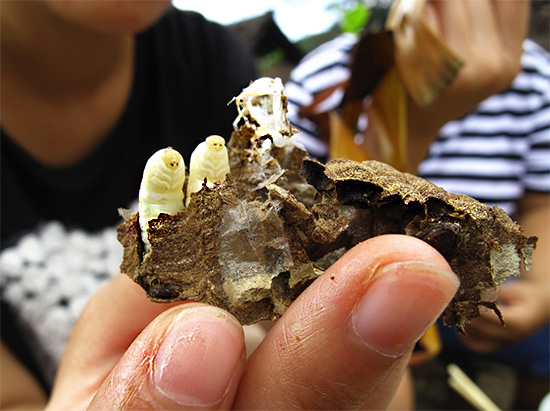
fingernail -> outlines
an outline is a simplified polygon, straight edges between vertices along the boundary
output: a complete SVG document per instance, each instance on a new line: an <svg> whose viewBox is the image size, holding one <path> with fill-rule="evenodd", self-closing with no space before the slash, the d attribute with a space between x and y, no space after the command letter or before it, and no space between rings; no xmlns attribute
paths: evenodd
<svg viewBox="0 0 550 411"><path fill-rule="evenodd" d="M235 325L236 321L228 315L224 315L208 307L197 307L182 311L173 320L161 343L160 347L154 360L153 382L160 393L171 400L181 405L202 407L216 404L222 401L243 352L244 342L241 327Z"/></svg>
<svg viewBox="0 0 550 411"><path fill-rule="evenodd" d="M459 280L453 272L444 266L413 261L389 264L379 268L375 274L371 283L357 305L354 315L354 324L356 332L365 343L375 350L385 355L395 357L403 355L425 332L436 320L448 304L454 295L459 285Z"/></svg>

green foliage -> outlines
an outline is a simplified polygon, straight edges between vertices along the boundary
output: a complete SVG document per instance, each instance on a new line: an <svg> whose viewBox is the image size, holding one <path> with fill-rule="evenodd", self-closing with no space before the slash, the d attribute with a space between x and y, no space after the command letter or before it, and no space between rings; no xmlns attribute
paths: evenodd
<svg viewBox="0 0 550 411"><path fill-rule="evenodd" d="M368 20L370 16L370 10L363 1L358 1L355 6L355 7L351 9L344 13L341 24L341 28L343 32L356 33L360 31L364 27Z"/></svg>
<svg viewBox="0 0 550 411"><path fill-rule="evenodd" d="M328 10L332 10L340 15L340 28L342 32L355 33L359 32L365 26L369 19L371 13L366 0L336 0L328 6Z"/></svg>
<svg viewBox="0 0 550 411"><path fill-rule="evenodd" d="M281 48L277 48L265 56L260 59L257 63L258 67L258 70L261 74L266 72L284 60L284 52Z"/></svg>

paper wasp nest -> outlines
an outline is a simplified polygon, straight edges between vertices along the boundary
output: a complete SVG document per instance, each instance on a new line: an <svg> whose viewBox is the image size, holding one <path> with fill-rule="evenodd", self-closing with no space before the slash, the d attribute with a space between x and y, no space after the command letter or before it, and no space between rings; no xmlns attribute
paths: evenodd
<svg viewBox="0 0 550 411"><path fill-rule="evenodd" d="M460 278L461 285L454 299L443 314L444 323L460 329L485 306L500 314L496 305L496 287L510 277L519 275L522 262L528 270L537 238L523 236L520 228L498 207L491 208L466 196L449 193L421 178L399 172L383 163L373 161L360 163L342 159L323 164L308 158L307 153L290 138L292 130L286 118L286 100L280 80L264 79L256 81L235 99L239 113L227 148L228 156L219 137L211 138L211 146L199 146L189 170L203 169L205 175L190 177L204 182L194 190L189 190L185 200L181 196L188 184L178 183L178 195L172 195L175 186L164 179L181 166L179 162L153 165L152 172L146 168L142 190L152 186L158 195L143 195L151 204L140 205L140 209L156 210L157 216L148 215L144 232L137 212L118 227L118 236L125 249L121 270L142 286L152 301L196 300L222 307L232 313L244 324L279 318L293 300L332 263L357 243L378 235L393 233L410 235L422 239L440 251ZM176 157L156 154L158 159Z"/></svg>

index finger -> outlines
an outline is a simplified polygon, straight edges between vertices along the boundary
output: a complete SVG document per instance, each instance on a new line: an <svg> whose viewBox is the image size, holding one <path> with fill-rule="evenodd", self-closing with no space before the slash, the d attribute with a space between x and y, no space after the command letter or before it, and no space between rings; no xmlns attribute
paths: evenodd
<svg viewBox="0 0 550 411"><path fill-rule="evenodd" d="M54 396L75 395L86 398L92 395L122 356L134 340L153 319L178 303L166 304L160 304L149 301L141 288L125 275L119 274L92 297L75 325L57 375L53 393ZM70 383L75 380L90 382L90 387L82 387L78 392L74 392ZM64 376L70 374L70 379Z"/></svg>
<svg viewBox="0 0 550 411"><path fill-rule="evenodd" d="M531 3L530 0L493 0L494 4L495 22L502 39L502 46L516 54L520 54L522 49L522 44L527 35Z"/></svg>

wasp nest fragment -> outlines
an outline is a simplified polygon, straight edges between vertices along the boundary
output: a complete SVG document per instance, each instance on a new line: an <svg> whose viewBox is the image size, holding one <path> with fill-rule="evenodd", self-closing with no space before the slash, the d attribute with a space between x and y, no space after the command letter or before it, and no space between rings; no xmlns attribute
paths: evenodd
<svg viewBox="0 0 550 411"><path fill-rule="evenodd" d="M232 313L244 324L279 318L294 299L332 263L357 243L378 235L393 233L410 235L424 240L442 253L461 280L460 289L443 315L444 323L461 328L485 306L493 309L500 316L496 303L496 287L511 276L519 275L522 262L528 270L537 238L523 236L520 228L498 207L491 208L463 195L449 193L423 179L397 171L385 164L376 161L358 162L340 159L323 164L308 158L305 150L289 138L293 131L286 119L286 101L280 80L259 79L236 98L239 114L228 147L216 136L197 148L199 154L192 156L190 171L204 169L205 176L192 177L204 183L188 192L186 200L178 196L142 195L146 201L177 201L176 207L140 205L140 210L160 210L156 216L147 215L147 223L136 213L118 227L118 238L125 248L121 270L143 287L151 300L161 302L196 300L222 307ZM172 193L174 185L163 180L184 163L174 164L174 155L156 155L160 162L167 158L168 164L154 167L162 172L160 177L145 169L143 187L152 187L158 194L160 185ZM228 156L219 154L222 149L228 151Z"/></svg>

